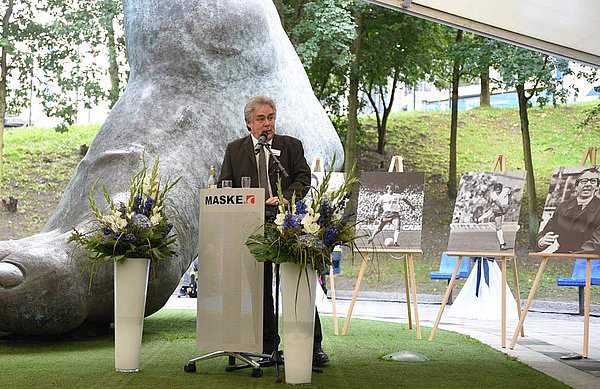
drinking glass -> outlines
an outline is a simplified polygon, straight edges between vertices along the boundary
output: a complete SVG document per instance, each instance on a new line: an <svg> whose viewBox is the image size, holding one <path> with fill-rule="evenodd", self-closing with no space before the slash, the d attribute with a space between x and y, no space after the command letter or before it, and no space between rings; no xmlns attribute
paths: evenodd
<svg viewBox="0 0 600 389"><path fill-rule="evenodd" d="M231 188L232 186L232 180L222 180L222 188Z"/></svg>
<svg viewBox="0 0 600 389"><path fill-rule="evenodd" d="M251 186L251 177L246 176L242 176L244 177L241 177L241 187L244 188L250 188Z"/></svg>

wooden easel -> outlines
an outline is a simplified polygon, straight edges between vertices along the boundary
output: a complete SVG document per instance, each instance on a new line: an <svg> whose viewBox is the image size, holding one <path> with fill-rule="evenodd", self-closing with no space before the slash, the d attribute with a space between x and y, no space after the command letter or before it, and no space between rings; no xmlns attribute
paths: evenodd
<svg viewBox="0 0 600 389"><path fill-rule="evenodd" d="M512 258L513 278L516 294L516 299L519 317L523 317L522 312L520 308L521 304L520 292L519 288L517 267L515 255L507 256L505 252L486 252L482 253L470 252L447 252L448 255L455 256L459 256L451 278L444 296L444 298L434 325L430 334L429 341L433 341L446 306L456 278L463 256L490 257L501 258L502 286L502 326L501 331L502 335L502 347L506 348L506 262L508 258ZM500 153L496 157L492 166L492 171L506 171L506 157ZM521 327L522 337L525 333Z"/></svg>
<svg viewBox="0 0 600 389"><path fill-rule="evenodd" d="M411 250L404 249L395 252L404 255L404 270L408 319L409 328L412 329L412 323L409 287L412 292L412 297L415 316L417 339L421 339L421 332L418 311L416 287L416 283L414 271L413 253L422 253L422 250ZM351 301L344 326L342 330L342 335L345 335L348 329L353 310L367 264L369 257L369 251L361 250L362 261ZM388 172L404 172L403 159L399 156L393 156L389 166Z"/></svg>
<svg viewBox="0 0 600 389"><path fill-rule="evenodd" d="M527 312L534 297L549 258L586 259L586 282L584 290L584 323L583 346L583 352L582 356L587 359L589 354L589 327L590 305L591 273L591 260L600 259L600 255L596 254L579 254L557 253L547 253L538 252L534 253L529 253L529 256L542 258L534 281L518 324L510 344L509 348L514 349L519 331L522 329ZM591 166L596 166L596 155L597 149L594 147L588 147L585 152L580 166L585 166L588 159Z"/></svg>
<svg viewBox="0 0 600 389"><path fill-rule="evenodd" d="M339 335L339 328L337 315L336 302L335 284L334 279L334 271L333 264L331 264L329 270L329 277L330 287L332 299L332 310L334 331L334 335ZM311 172L317 172L324 173L324 167L321 156L318 156L313 159L311 167Z"/></svg>

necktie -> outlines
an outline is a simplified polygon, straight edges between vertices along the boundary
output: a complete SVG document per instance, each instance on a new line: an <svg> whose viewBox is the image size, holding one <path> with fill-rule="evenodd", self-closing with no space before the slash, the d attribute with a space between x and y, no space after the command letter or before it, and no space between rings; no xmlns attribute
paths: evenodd
<svg viewBox="0 0 600 389"><path fill-rule="evenodd" d="M271 197L271 193L268 181L267 173L266 159L265 154L262 149L259 154L259 183L261 187L265 189L265 197L267 198Z"/></svg>

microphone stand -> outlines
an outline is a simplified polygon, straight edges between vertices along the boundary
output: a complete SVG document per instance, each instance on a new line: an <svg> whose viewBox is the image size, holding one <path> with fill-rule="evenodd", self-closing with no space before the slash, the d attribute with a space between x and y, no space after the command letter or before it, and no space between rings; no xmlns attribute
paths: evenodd
<svg viewBox="0 0 600 389"><path fill-rule="evenodd" d="M276 166L276 170L282 174L284 178L289 178L289 175L279 160L274 154L271 149L271 148L270 144L264 142L263 146L264 148L265 146L268 151L270 156L273 160L274 161Z"/></svg>

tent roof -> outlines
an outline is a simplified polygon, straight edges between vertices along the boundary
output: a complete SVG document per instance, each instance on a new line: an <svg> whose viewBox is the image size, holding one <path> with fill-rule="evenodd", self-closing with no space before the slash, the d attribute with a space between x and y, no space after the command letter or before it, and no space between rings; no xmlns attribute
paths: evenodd
<svg viewBox="0 0 600 389"><path fill-rule="evenodd" d="M600 68L600 0L514 0L492 1L470 0L367 0L372 3L379 4L403 12L490 37L594 66Z"/></svg>

